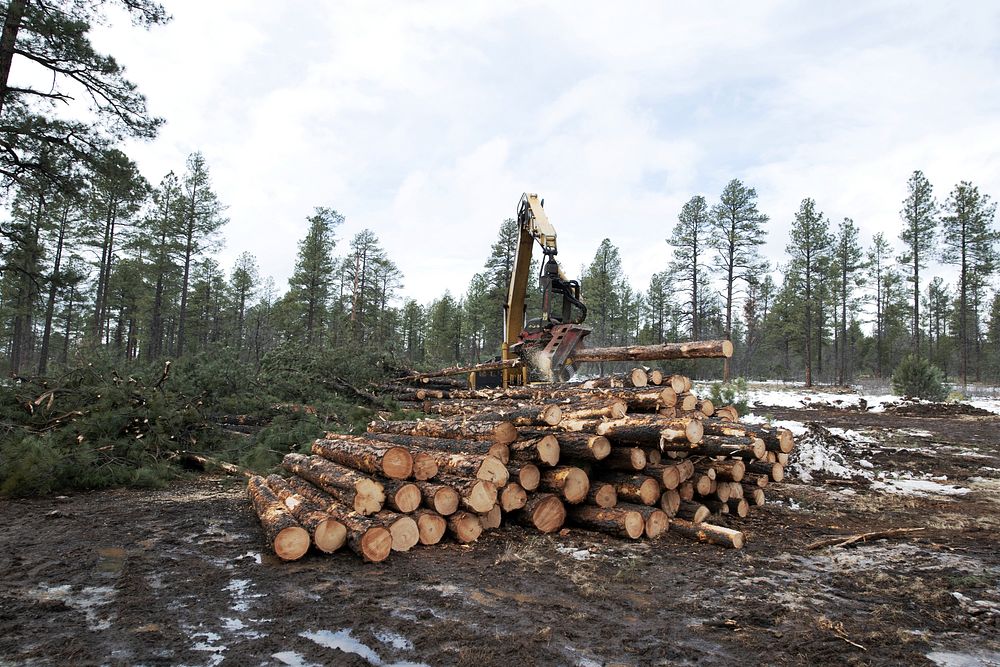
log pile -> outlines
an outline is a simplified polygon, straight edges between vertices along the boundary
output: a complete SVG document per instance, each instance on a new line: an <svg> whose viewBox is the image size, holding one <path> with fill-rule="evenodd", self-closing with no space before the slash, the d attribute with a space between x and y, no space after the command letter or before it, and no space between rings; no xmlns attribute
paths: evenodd
<svg viewBox="0 0 1000 667"><path fill-rule="evenodd" d="M638 367L628 374L577 383L532 385L501 390L472 390L447 382L430 384L424 376L388 387L385 393L430 417L416 421L373 421L363 437L329 433L312 444L311 455L288 454L281 465L290 476L252 477L247 489L273 551L287 561L303 556L310 543L326 554L345 547L371 563L386 559L393 552L436 543L446 536L464 545L476 541L483 533L511 523L549 534L567 526L632 539L656 539L665 533L737 549L744 545L744 534L731 526L764 504L767 484L780 481L794 442L789 430L741 423L735 409L695 396L689 378ZM706 345L694 344L692 354L712 354ZM644 360L642 351L630 355Z"/></svg>

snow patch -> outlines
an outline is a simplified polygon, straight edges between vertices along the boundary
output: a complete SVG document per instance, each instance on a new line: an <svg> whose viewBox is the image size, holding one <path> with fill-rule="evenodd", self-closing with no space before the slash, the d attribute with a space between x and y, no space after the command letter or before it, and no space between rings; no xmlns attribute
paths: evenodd
<svg viewBox="0 0 1000 667"><path fill-rule="evenodd" d="M302 632L299 636L309 639L322 646L358 655L369 663L378 667L430 667L423 663L405 662L399 662L389 663L383 662L379 655L371 648L353 637L351 630L346 628L337 631L323 630Z"/></svg>
<svg viewBox="0 0 1000 667"><path fill-rule="evenodd" d="M93 631L100 631L110 628L113 616L103 617L99 614L97 608L110 604L115 594L114 588L105 586L95 587L84 587L78 592L74 593L70 585L56 586L52 587L42 584L28 594L40 601L58 601L77 611L81 612L85 615L88 628Z"/></svg>
<svg viewBox="0 0 1000 667"><path fill-rule="evenodd" d="M596 555L586 549L578 549L568 546L558 545L560 546L556 546L556 551L563 554L568 555L576 560L584 561Z"/></svg>
<svg viewBox="0 0 1000 667"><path fill-rule="evenodd" d="M960 496L969 493L970 489L941 483L929 479L897 478L898 479L877 480L873 482L871 488L875 490L901 495L910 495L924 497L931 495Z"/></svg>

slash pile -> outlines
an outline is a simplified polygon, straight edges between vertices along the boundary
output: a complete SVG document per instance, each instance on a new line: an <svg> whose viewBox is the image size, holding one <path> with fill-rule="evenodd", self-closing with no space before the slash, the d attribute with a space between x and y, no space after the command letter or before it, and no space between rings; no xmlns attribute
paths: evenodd
<svg viewBox="0 0 1000 667"><path fill-rule="evenodd" d="M291 476L252 477L247 490L271 545L278 557L289 560L301 557L311 545L328 553L346 546L367 561L382 561L395 551L437 543L447 534L462 544L475 541L482 532L513 522L548 534L568 525L633 539L656 538L668 530L691 539L737 548L744 546L743 532L707 522L712 517L742 518L765 501L764 486L779 480L795 442L786 429L740 423L734 407L718 407L692 393L689 378L638 368L623 377L612 376L575 384L552 384L497 390L466 390L444 380L411 386L398 384L382 388L402 404L437 417L413 421L375 421L363 437L330 433L312 443L312 455L287 454L282 465Z"/></svg>

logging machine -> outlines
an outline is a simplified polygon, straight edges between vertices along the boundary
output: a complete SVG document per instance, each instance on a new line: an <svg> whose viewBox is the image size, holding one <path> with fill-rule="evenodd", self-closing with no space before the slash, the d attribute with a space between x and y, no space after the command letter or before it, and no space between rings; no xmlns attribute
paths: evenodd
<svg viewBox="0 0 1000 667"><path fill-rule="evenodd" d="M502 386L528 384L529 365L548 379L562 379L568 374L567 361L591 329L581 326L587 315L587 309L581 298L579 282L565 277L556 259L557 252L556 231L549 221L543 208L544 202L535 194L524 193L520 199L517 218L519 235L504 313L504 340L502 346L502 360L522 359L526 364L519 368L509 368L502 371ZM540 317L527 320L526 295L533 247L536 242L541 246L543 254L539 282L542 293L542 307Z"/></svg>

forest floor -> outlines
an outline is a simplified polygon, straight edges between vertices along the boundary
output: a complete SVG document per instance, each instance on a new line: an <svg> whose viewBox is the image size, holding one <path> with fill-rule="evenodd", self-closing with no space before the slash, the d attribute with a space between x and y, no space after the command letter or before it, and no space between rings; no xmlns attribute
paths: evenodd
<svg viewBox="0 0 1000 667"><path fill-rule="evenodd" d="M914 416L821 406L809 409L757 407L755 413L799 424L806 431L798 476L767 488L769 502L746 519L722 521L747 533L747 546L740 552L689 542L669 534L657 542L628 542L577 529L546 537L518 528L496 530L469 547L449 543L393 555L383 564L367 565L348 553L281 564L262 549L261 534L238 479L205 476L177 483L163 491L120 490L0 502L0 664L395 665L811 664L1000 665L1000 416L957 414ZM902 538L865 543L849 548L807 548L826 536L902 527L926 529Z"/></svg>

